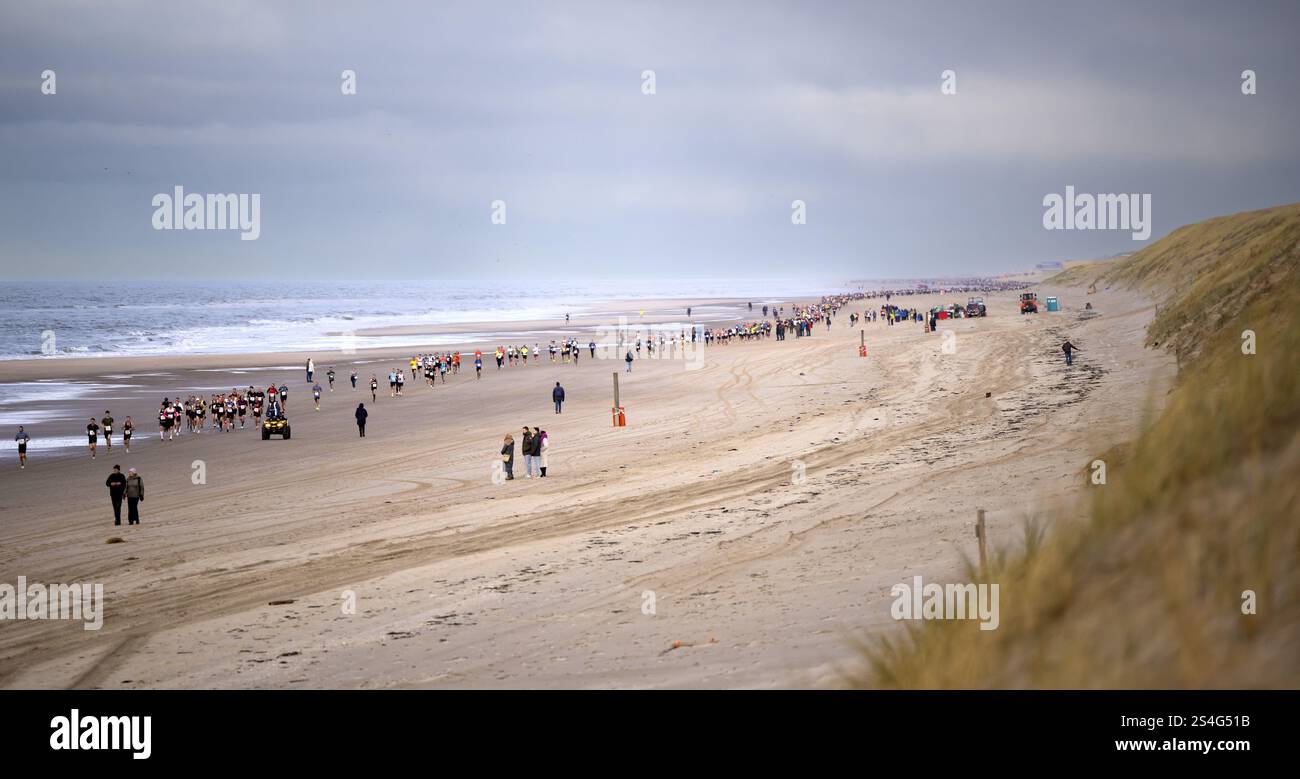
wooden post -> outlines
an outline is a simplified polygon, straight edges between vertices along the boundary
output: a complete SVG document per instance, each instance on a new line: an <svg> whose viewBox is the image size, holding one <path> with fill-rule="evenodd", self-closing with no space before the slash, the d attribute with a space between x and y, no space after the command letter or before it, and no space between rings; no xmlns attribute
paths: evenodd
<svg viewBox="0 0 1300 779"><path fill-rule="evenodd" d="M865 346L865 328L860 331L860 349Z"/></svg>
<svg viewBox="0 0 1300 779"><path fill-rule="evenodd" d="M613 395L614 403L613 407L616 412L620 405L619 390L619 375L617 371L612 372L613 380Z"/></svg>
<svg viewBox="0 0 1300 779"><path fill-rule="evenodd" d="M977 514L976 535L978 542L980 573L981 579L987 579L988 574L987 561L987 538L985 518L985 509L979 509Z"/></svg>

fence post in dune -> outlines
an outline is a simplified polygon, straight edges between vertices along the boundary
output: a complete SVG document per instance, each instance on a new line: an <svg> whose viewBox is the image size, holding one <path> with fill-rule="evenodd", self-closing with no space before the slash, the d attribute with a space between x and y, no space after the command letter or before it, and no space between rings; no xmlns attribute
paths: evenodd
<svg viewBox="0 0 1300 779"><path fill-rule="evenodd" d="M612 372L613 382L613 406L612 410L613 426L617 427L621 426L625 426L625 418L622 407L620 406L619 383L619 375L617 371Z"/></svg>
<svg viewBox="0 0 1300 779"><path fill-rule="evenodd" d="M987 538L985 518L985 509L978 509L976 527L976 535L978 542L980 573L981 579L988 579L987 556Z"/></svg>

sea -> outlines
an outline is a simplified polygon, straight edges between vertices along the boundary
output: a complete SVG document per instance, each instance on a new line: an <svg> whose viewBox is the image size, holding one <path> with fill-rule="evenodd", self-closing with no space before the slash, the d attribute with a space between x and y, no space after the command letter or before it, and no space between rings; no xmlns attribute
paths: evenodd
<svg viewBox="0 0 1300 779"><path fill-rule="evenodd" d="M733 280L694 279L677 281L650 280L569 282L404 281L322 282L246 281L216 284L209 282L5 282L0 288L0 359L224 354L326 350L355 347L439 346L438 339L425 335L386 335L357 339L354 331L387 326L509 322L599 313L603 301L670 299L748 298L757 303L848 291L847 282L804 279ZM448 336L446 342L464 341L466 336ZM498 334L489 330L475 335L490 337Z"/></svg>

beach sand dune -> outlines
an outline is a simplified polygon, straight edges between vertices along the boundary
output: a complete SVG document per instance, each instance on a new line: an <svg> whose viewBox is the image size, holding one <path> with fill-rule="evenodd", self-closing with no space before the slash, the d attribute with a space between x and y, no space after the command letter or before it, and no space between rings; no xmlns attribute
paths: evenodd
<svg viewBox="0 0 1300 779"><path fill-rule="evenodd" d="M346 385L352 357L315 355L318 372L335 363L339 386L314 413L301 373L274 374L290 379L293 439L264 442L251 430L139 447L137 454L53 459L19 473L11 453L0 475L0 582L103 582L108 603L101 631L61 621L0 622L0 684L10 687L742 687L836 685L860 660L852 641L899 628L890 616L890 586L919 574L932 581L960 581L963 557L974 555L973 518L984 507L994 545L1016 544L1023 522L1078 500L1092 455L1131 437L1173 375L1170 359L1141 347L1153 306L1130 293L1039 290L1063 297L1063 312L1021 317L1011 294L988 295L989 317L941 323L955 338L922 333L920 325L865 324L869 356L861 359L846 313L879 304L859 301L810 338L709 347L698 371L678 361L638 361L630 375L613 359L497 370L485 348L485 379L474 381L472 368L435 389L408 382L406 398L371 401ZM491 470L503 437L527 424L547 429L552 444L548 478L494 483ZM140 527L114 527L103 481L113 461L139 468L148 488ZM611 375L619 371L628 428L610 426ZM367 438L359 441L351 415L361 399L371 411ZM1063 366L1059 345L1066 336L1084 349L1075 367ZM558 379L569 396L563 415L553 415L549 391ZM956 298L931 296L900 301L924 307ZM1084 299L1094 302L1102 316L1080 320ZM388 367L381 361L358 366L363 379ZM192 483L200 459L207 483ZM103 359L95 370L119 371Z"/></svg>

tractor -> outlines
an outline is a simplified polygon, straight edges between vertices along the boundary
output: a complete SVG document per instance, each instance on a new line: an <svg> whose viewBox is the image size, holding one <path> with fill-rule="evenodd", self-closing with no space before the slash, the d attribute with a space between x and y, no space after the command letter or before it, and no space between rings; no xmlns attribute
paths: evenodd
<svg viewBox="0 0 1300 779"><path fill-rule="evenodd" d="M1037 294L1032 292L1025 292L1020 295L1020 312L1022 315L1028 313L1038 313L1038 302Z"/></svg>

